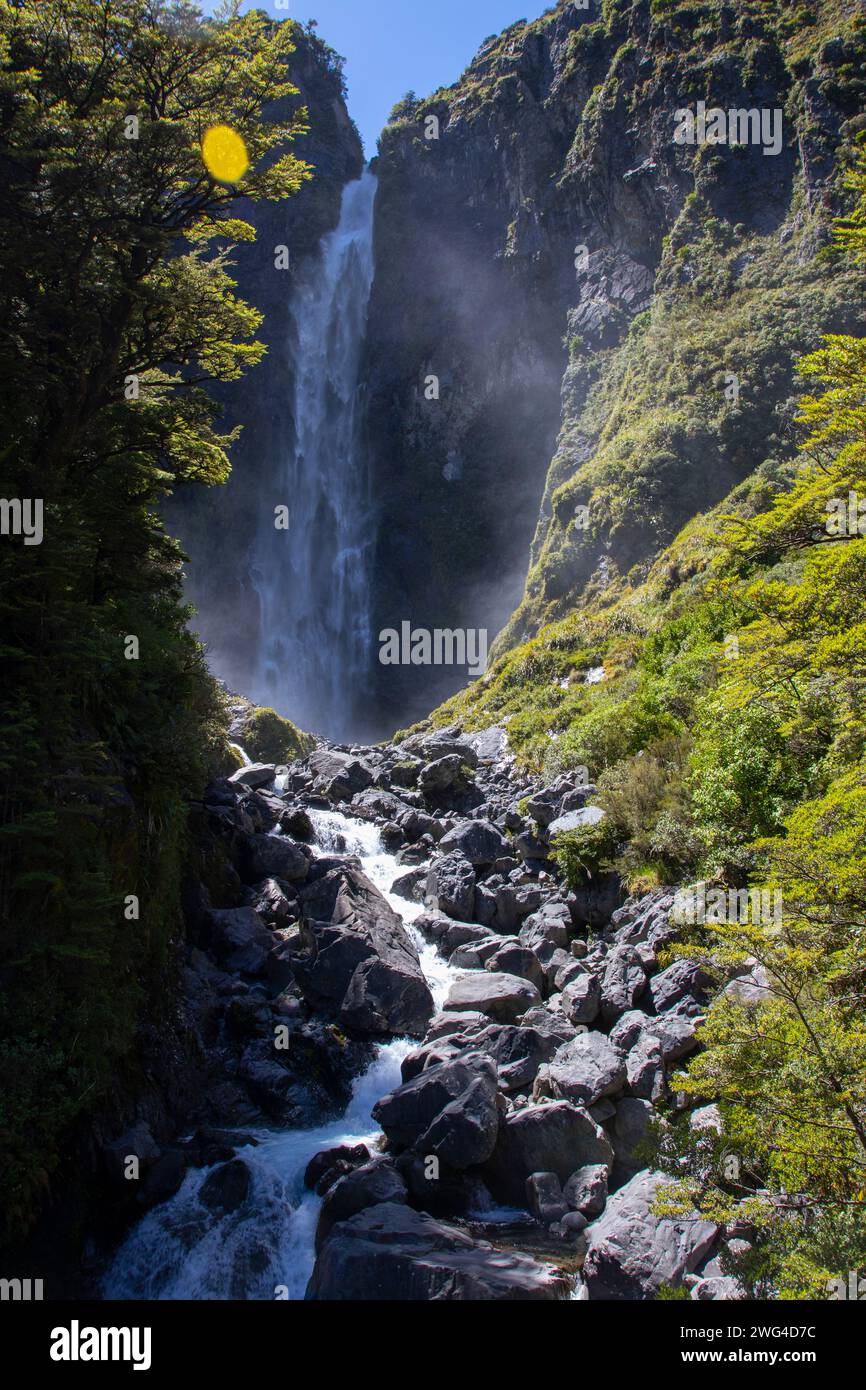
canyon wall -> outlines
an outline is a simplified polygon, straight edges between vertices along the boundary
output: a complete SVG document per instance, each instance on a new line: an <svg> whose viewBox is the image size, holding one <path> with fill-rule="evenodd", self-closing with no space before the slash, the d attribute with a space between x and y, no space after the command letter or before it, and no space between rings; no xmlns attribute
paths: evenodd
<svg viewBox="0 0 866 1390"><path fill-rule="evenodd" d="M505 628L498 650L641 573L692 516L712 506L772 457L791 429L795 357L815 346L820 332L850 324L856 317L837 271L814 259L826 238L838 144L863 124L864 80L856 4L820 3L792 15L790 5L680 3L676 0L594 0L586 9L564 2L533 23L520 22L484 44L459 83L422 101L406 98L383 133L377 165L376 267L367 346L370 445L381 518L375 563L376 629L398 627L405 618L422 627ZM387 723L407 723L466 681L466 670L382 667L377 694ZM763 111L780 141L775 154L754 143L678 144L676 111L706 107Z"/></svg>

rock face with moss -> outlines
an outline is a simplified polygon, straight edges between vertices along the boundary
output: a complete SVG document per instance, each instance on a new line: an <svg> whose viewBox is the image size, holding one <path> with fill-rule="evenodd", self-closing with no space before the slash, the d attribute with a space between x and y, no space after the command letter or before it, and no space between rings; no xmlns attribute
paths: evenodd
<svg viewBox="0 0 866 1390"><path fill-rule="evenodd" d="M607 0L584 11L566 3L485 43L460 82L425 101L400 104L383 136L378 164L377 261L368 350L370 422L382 515L376 563L377 629L397 626L404 616L426 627L500 627L518 603L499 645L512 644L582 602L613 598L626 576L638 577L691 516L716 503L776 453L792 419L793 361L825 332L856 320L844 274L816 261L836 200L836 161L840 143L857 128L864 95L862 17L854 4L682 3L678 0ZM755 143L676 144L679 108L697 112L701 100L710 108L765 112L780 137L777 154ZM420 715L464 673L386 670L379 695L396 722ZM530 574L519 602L531 542Z"/></svg>

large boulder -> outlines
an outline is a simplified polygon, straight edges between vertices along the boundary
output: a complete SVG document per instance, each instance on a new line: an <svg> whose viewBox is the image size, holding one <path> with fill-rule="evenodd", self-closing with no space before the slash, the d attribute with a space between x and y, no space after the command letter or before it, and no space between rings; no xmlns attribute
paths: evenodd
<svg viewBox="0 0 866 1390"><path fill-rule="evenodd" d="M515 940L503 942L485 961L483 966L488 972L510 974L531 982L542 994L546 987L546 977L541 964L535 953Z"/></svg>
<svg viewBox="0 0 866 1390"><path fill-rule="evenodd" d="M257 975L262 973L266 966L268 955L274 944L272 933L266 928L258 914L250 907L222 910L212 909L207 911L204 918L208 944L221 965L230 972Z"/></svg>
<svg viewBox="0 0 866 1390"><path fill-rule="evenodd" d="M643 1171L609 1199L604 1214L588 1228L589 1249L582 1273L590 1299L643 1300L656 1298L662 1286L679 1287L685 1275L694 1272L705 1258L717 1237L718 1227L694 1214L681 1218L668 1218L655 1215L652 1208L660 1187L667 1181L661 1174Z"/></svg>
<svg viewBox="0 0 866 1390"><path fill-rule="evenodd" d="M309 766L319 779L328 785L332 793L347 801L370 786L374 780L374 772L368 765L355 756L330 749L319 749L310 755Z"/></svg>
<svg viewBox="0 0 866 1390"><path fill-rule="evenodd" d="M475 1240L462 1230L399 1204L386 1203L371 1207L334 1228L319 1254L306 1294L308 1300L335 1301L548 1301L568 1299L571 1281L530 1258Z"/></svg>
<svg viewBox="0 0 866 1390"><path fill-rule="evenodd" d="M564 1101L527 1106L508 1115L500 1130L496 1148L484 1171L485 1180L493 1193L501 1199L520 1206L525 1202L525 1181L535 1172L554 1172L562 1184L580 1167L592 1164L602 1164L610 1170L614 1155L606 1136L585 1110Z"/></svg>
<svg viewBox="0 0 866 1390"><path fill-rule="evenodd" d="M629 945L622 945L611 950L605 959L604 967L601 977L601 1013L605 1024L612 1024L623 1014L633 1009L636 1002L646 985L646 975L636 949Z"/></svg>
<svg viewBox="0 0 866 1390"><path fill-rule="evenodd" d="M550 1060L558 1045L554 1038L545 1035L533 1028L494 1024L482 1030L473 1033L471 1044L473 1048L482 1051L496 1063L500 1088L506 1092L531 1087L541 1065Z"/></svg>
<svg viewBox="0 0 866 1390"><path fill-rule="evenodd" d="M274 783L276 774L276 766L271 764L252 763L242 768L229 777L228 781L238 787L253 790L270 786Z"/></svg>
<svg viewBox="0 0 866 1390"><path fill-rule="evenodd" d="M606 1097L616 1095L623 1089L626 1079L626 1065L624 1056L599 1032L581 1033L558 1050L551 1061L549 1075L553 1094L562 1099L568 1099L587 1107Z"/></svg>
<svg viewBox="0 0 866 1390"><path fill-rule="evenodd" d="M426 901L430 907L454 919L465 922L471 921L474 912L475 896L475 873L471 864L462 853L454 852L436 860L429 870L426 888Z"/></svg>
<svg viewBox="0 0 866 1390"><path fill-rule="evenodd" d="M377 1204L407 1202L407 1191L405 1181L391 1162L379 1158L357 1168L341 1177L326 1193L320 1211L315 1240L318 1251L334 1226Z"/></svg>
<svg viewBox="0 0 866 1390"><path fill-rule="evenodd" d="M426 796L435 796L459 787L463 781L464 759L458 754L454 753L442 757L426 765L422 770L418 779L419 790Z"/></svg>
<svg viewBox="0 0 866 1390"><path fill-rule="evenodd" d="M598 977L584 970L569 981L562 990L561 1004L563 1013L573 1025L589 1025L595 1021L599 1013L601 1005L601 986ZM579 962L575 962L575 967L580 970Z"/></svg>
<svg viewBox="0 0 866 1390"><path fill-rule="evenodd" d="M302 914L301 941L306 953L298 958L296 972L307 999L313 1006L333 1010L346 1027L363 1034L422 1036L434 1010L432 997L420 966L417 952L401 920L381 894L356 866L348 864L335 868L300 893Z"/></svg>
<svg viewBox="0 0 866 1390"><path fill-rule="evenodd" d="M373 1119L381 1125L390 1143L399 1149L413 1147L420 1153L436 1156L453 1168L465 1168L484 1162L494 1150L499 1127L496 1067L490 1059L476 1052L470 1052L430 1066L378 1102L372 1110Z"/></svg>
<svg viewBox="0 0 866 1390"><path fill-rule="evenodd" d="M541 1002L541 996L535 985L528 981L513 975L483 971L477 971L460 976L452 985L444 1006L448 1012L471 1011L480 1012L499 1022L510 1023Z"/></svg>
<svg viewBox="0 0 866 1390"><path fill-rule="evenodd" d="M510 853L510 843L491 822L482 820L469 820L461 822L448 832L440 841L440 848L445 855L458 850L472 865L487 867Z"/></svg>
<svg viewBox="0 0 866 1390"><path fill-rule="evenodd" d="M700 1012L702 1001L711 982L711 978L700 963L689 959L679 959L653 978L648 987L655 1011L659 1014L686 1004L695 1012Z"/></svg>
<svg viewBox="0 0 866 1390"><path fill-rule="evenodd" d="M306 854L301 846L289 839L277 835L257 834L244 841L243 868L246 881L251 884L257 884L266 879L274 878L291 882L299 882L306 879L309 869L309 850Z"/></svg>

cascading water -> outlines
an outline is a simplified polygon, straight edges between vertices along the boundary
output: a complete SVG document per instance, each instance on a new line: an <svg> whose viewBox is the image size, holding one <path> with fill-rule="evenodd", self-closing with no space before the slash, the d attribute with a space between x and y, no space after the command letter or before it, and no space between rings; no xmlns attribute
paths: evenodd
<svg viewBox="0 0 866 1390"><path fill-rule="evenodd" d="M318 256L297 285L293 301L294 439L286 450L272 505L264 506L255 548L254 582L260 606L260 632L256 665L247 692L255 700L274 707L308 729L339 739L354 735L353 706L362 700L371 651L369 561L374 531L368 471L361 442L358 377L373 276L373 212L377 181L369 170L344 189L339 226L323 240ZM273 508L282 505L289 508L289 530L276 529Z"/></svg>
<svg viewBox="0 0 866 1390"><path fill-rule="evenodd" d="M275 1299L277 1289L285 1290L281 1297L302 1299L315 1262L314 1237L321 1199L305 1189L302 1175L315 1153L342 1144L375 1143L381 1134L370 1117L375 1102L401 1083L400 1063L416 1043L398 1039L379 1047L373 1062L357 1083L344 1117L311 1130L257 1132L258 1145L240 1151L253 1176L252 1199L238 1211L219 1216L198 1199L209 1170L191 1171L175 1196L147 1214L131 1233L118 1252L105 1279L104 1294L107 1299ZM451 983L457 974L411 924L421 910L388 891L401 870L395 858L383 850L377 828L333 812L315 811L311 813L318 844L327 852L333 849L360 857L364 872L400 914L415 944L437 1007L441 1008Z"/></svg>

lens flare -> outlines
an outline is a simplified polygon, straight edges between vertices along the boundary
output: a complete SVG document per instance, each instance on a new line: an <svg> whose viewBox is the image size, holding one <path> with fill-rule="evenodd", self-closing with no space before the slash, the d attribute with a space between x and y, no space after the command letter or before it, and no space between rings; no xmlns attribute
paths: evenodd
<svg viewBox="0 0 866 1390"><path fill-rule="evenodd" d="M244 175L249 167L249 158L244 140L237 132L227 125L217 125L207 130L201 142L202 157L206 167L213 178L224 183L237 183Z"/></svg>

